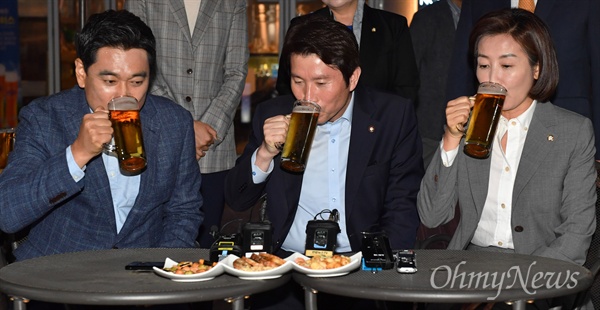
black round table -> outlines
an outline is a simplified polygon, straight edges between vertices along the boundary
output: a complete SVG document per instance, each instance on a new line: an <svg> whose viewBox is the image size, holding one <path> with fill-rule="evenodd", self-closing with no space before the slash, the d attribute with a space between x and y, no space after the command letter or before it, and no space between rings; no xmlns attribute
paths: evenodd
<svg viewBox="0 0 600 310"><path fill-rule="evenodd" d="M308 309L316 309L316 298L319 291L337 295L369 299L410 302L449 303L513 302L513 309L524 309L527 300L553 298L577 293L590 287L593 281L591 272L582 266L559 260L528 255L474 251L430 250L416 250L417 273L411 274L400 274L395 269L376 272L358 270L345 276L326 278L311 277L298 273L293 273L293 279L305 288L305 301Z"/></svg>
<svg viewBox="0 0 600 310"><path fill-rule="evenodd" d="M144 272L125 270L127 264L134 261L164 261L167 256L176 261L193 261L201 258L208 259L210 252L206 249L179 249L157 248L155 249L119 249L78 252L46 256L13 263L0 269L0 291L15 298L15 309L25 309L24 299L70 304L97 305L134 305L171 304L226 299L232 301L232 309L243 309L243 300L245 296L270 290L284 284L290 280L290 274L285 274L280 278L265 280L244 280L225 274L218 276L211 280L199 282L176 282L157 275L151 271Z"/></svg>

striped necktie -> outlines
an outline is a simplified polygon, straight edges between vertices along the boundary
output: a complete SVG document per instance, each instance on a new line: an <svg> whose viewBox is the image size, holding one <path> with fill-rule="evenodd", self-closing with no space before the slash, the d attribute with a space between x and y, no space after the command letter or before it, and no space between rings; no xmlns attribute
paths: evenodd
<svg viewBox="0 0 600 310"><path fill-rule="evenodd" d="M522 9L527 10L533 13L535 9L535 4L534 0L519 0L519 2L518 7Z"/></svg>

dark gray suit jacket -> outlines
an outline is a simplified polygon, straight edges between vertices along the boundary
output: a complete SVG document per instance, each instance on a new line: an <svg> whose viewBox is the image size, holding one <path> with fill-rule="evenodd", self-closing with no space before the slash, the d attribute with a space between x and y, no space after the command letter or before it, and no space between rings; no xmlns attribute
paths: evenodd
<svg viewBox="0 0 600 310"><path fill-rule="evenodd" d="M85 177L78 182L74 181L67 166L66 149L77 137L83 116L91 112L83 90L76 86L72 89L47 97L37 99L21 109L14 151L10 154L9 164L0 176L0 230L11 233L30 227L29 237L13 252L18 260L59 253L96 249L140 247L193 247L203 217L200 210L202 200L198 190L200 186L200 174L195 157L195 144L192 118L189 112L166 98L149 95L141 111L141 118L145 150L147 157L147 168L141 175L139 194L121 230L117 233L110 186L102 158L98 155L85 166Z"/></svg>
<svg viewBox="0 0 600 310"><path fill-rule="evenodd" d="M583 264L596 226L595 213L596 200L593 129L590 120L547 102L537 104L524 145L513 190L511 224L515 252L554 258ZM463 142L452 166L446 168L442 163L440 151L436 153L423 178L418 199L419 214L423 223L428 227L435 227L454 218L456 202L460 207L461 220L449 245L448 249L466 249L472 239L479 222L488 191L491 157L484 160L468 157L462 152Z"/></svg>

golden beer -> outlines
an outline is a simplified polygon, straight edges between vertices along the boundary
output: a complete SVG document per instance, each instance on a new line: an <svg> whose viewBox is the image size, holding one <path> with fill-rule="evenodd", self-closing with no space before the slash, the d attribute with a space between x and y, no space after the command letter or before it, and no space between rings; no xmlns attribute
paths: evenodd
<svg viewBox="0 0 600 310"><path fill-rule="evenodd" d="M0 129L0 172L6 167L9 153L13 150L15 134L13 127L8 129Z"/></svg>
<svg viewBox="0 0 600 310"><path fill-rule="evenodd" d="M283 149L281 161L281 168L291 172L304 172L315 133L319 115L320 107L314 103L306 101L296 102L290 121L289 128Z"/></svg>
<svg viewBox="0 0 600 310"><path fill-rule="evenodd" d="M498 122L500 118L506 94L506 89L498 84L486 82L481 84L478 92L476 96L472 114L468 126L465 141L464 152L469 156L480 159L485 159L491 154L491 150Z"/></svg>
<svg viewBox="0 0 600 310"><path fill-rule="evenodd" d="M141 172L146 167L146 156L144 150L141 123L139 114L139 110L110 110L110 119L114 130L115 152L118 158L121 171L124 175L135 175Z"/></svg>

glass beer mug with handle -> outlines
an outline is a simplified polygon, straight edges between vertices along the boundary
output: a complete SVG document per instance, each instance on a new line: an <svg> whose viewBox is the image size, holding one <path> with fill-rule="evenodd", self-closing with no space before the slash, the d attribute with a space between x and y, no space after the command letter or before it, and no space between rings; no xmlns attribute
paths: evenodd
<svg viewBox="0 0 600 310"><path fill-rule="evenodd" d="M321 109L319 105L313 102L305 100L296 100L294 104L289 125L289 128L283 148L281 160L281 168L287 171L297 173L304 172L315 133L319 115Z"/></svg>
<svg viewBox="0 0 600 310"><path fill-rule="evenodd" d="M499 84L491 82L484 82L479 85L477 94L475 97L475 101L468 124L465 139L464 153L474 158L484 159L490 156L496 130L501 114L507 91L505 87Z"/></svg>
<svg viewBox="0 0 600 310"><path fill-rule="evenodd" d="M138 102L135 98L128 96L113 98L108 104L109 118L111 121L114 132L113 137L114 144L107 143L103 146L106 151L116 153L118 159L120 170L123 175L133 176L141 173L146 168L146 157L144 149L140 116L140 106Z"/></svg>
<svg viewBox="0 0 600 310"><path fill-rule="evenodd" d="M9 153L13 150L15 139L15 128L4 128L0 130L0 173L6 167Z"/></svg>

